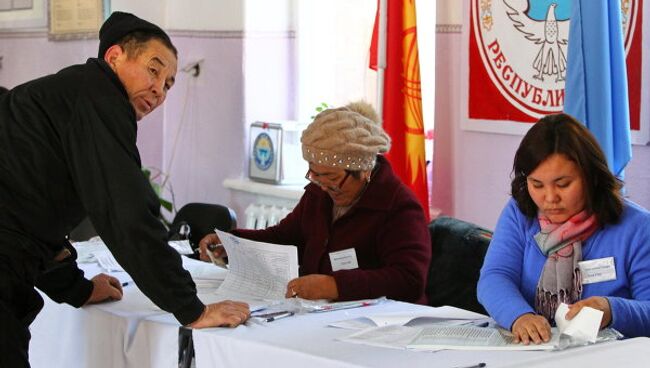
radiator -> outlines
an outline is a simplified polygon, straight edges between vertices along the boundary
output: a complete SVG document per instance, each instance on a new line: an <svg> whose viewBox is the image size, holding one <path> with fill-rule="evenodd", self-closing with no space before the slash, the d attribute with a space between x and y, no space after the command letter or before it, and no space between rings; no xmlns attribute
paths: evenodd
<svg viewBox="0 0 650 368"><path fill-rule="evenodd" d="M246 220L245 227L247 229L263 229L277 224L293 210L286 207L281 207L273 205L251 204L245 209L245 216Z"/></svg>

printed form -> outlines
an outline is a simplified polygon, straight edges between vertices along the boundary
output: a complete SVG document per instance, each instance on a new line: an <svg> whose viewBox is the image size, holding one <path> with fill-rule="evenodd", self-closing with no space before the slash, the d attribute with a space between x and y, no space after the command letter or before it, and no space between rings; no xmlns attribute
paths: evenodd
<svg viewBox="0 0 650 368"><path fill-rule="evenodd" d="M225 279L217 291L217 294L229 297L243 296L247 298L269 300L284 300L287 284L291 279L298 277L298 263L297 248L292 246L258 242L237 237L231 234L215 230L225 249L228 256L229 270Z"/></svg>

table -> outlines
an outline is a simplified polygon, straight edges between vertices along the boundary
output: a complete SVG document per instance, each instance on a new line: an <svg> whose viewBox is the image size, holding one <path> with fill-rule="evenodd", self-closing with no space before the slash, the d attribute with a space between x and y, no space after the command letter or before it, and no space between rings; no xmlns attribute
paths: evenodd
<svg viewBox="0 0 650 368"><path fill-rule="evenodd" d="M249 323L233 329L217 328L193 331L197 368L218 366L229 367L281 366L285 368L296 367L438 367L446 368L471 366L481 362L487 363L487 367L523 367L530 368L563 366L596 368L616 366L627 367L645 366L650 346L650 338L637 338L555 352L470 351L419 352L346 343L336 339L348 335L353 331L327 327L329 323L371 314L398 312L409 312L416 314L430 307L390 301L375 306L331 312L298 315L263 325ZM46 305L32 326L32 340L30 350L30 361L33 367L97 367L101 368L134 367L177 367L179 324L172 315L159 310L134 285L126 287L123 301L85 307L78 310L66 305L59 305L46 299ZM208 303L214 300L213 289L198 283L201 299ZM99 271L92 266L82 265L89 276Z"/></svg>
<svg viewBox="0 0 650 368"><path fill-rule="evenodd" d="M629 367L646 366L650 344L650 338L637 338L571 349L559 352L529 351L455 351L421 352L384 348L340 342L337 338L349 335L353 331L327 327L329 323L374 313L378 314L402 311L410 311L415 314L429 307L397 302L389 302L375 306L325 313L301 315L273 322L263 326L259 325L241 326L232 330L210 329L193 331L197 368L220 366L230 367L280 366L284 368L297 367L419 367L468 367L483 361L489 367L557 367L562 366L595 368L616 366Z"/></svg>
<svg viewBox="0 0 650 368"><path fill-rule="evenodd" d="M106 368L129 367L177 367L178 355L178 322L174 325L164 325L146 320L150 317L167 313L157 307L132 283L124 288L124 298L120 301L93 305L77 309L65 304L57 304L44 295L45 306L30 328L32 335L30 346L30 362L33 367L61 368L88 367ZM83 264L82 268L90 278L101 271L97 265ZM128 275L118 275L123 281Z"/></svg>
<svg viewBox="0 0 650 368"><path fill-rule="evenodd" d="M150 367L178 367L178 341L180 325L172 315L158 308L132 283L124 288L124 298L120 301L92 305L77 309L65 304L57 304L44 295L45 306L31 326L32 339L30 343L30 362L33 368L76 368L91 367L95 368ZM227 271L216 268L210 264L183 257L183 265L195 278L199 298L206 303L215 301L214 291L219 283L211 279L223 279ZM103 271L94 263L79 264L89 278ZM125 272L111 273L123 282L132 280ZM153 318L157 316L168 316L164 323Z"/></svg>

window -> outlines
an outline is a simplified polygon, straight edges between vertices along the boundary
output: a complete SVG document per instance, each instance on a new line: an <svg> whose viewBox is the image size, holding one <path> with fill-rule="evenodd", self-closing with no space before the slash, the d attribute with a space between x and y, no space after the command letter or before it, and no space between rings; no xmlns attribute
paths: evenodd
<svg viewBox="0 0 650 368"><path fill-rule="evenodd" d="M299 120L309 122L316 113L315 108L324 102L332 106L340 106L355 100L363 99L376 106L377 73L369 68L369 49L376 12L377 0L311 0L297 2L298 80L297 115ZM416 4L418 23L418 38L424 115L426 138L426 157L430 160L433 156L433 128L435 97L435 32L436 24L435 1L427 0L418 0Z"/></svg>
<svg viewBox="0 0 650 368"><path fill-rule="evenodd" d="M324 102L334 106L339 106L355 100L363 99L376 105L376 72L368 68L369 58L369 48L376 11L377 0L311 0L297 2L298 76L298 118L303 121L310 121L315 112L315 107ZM418 20L418 33L425 126L425 130L431 130L433 126L435 71L435 2L428 0L417 1Z"/></svg>

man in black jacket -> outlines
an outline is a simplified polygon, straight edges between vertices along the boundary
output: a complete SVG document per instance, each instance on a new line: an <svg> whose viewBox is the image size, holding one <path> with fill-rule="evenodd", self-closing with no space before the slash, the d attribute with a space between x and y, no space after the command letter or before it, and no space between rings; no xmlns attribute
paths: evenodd
<svg viewBox="0 0 650 368"><path fill-rule="evenodd" d="M0 327L0 367L28 366L29 325L43 306L42 298L33 288L38 287L54 300L77 306L122 297L121 285L115 278L102 274L88 281L75 263L76 255L66 236L85 216L89 216L95 228L115 257L143 292L161 308L173 314L182 324L197 328L213 326L237 326L249 317L247 304L228 301L206 306L197 298L195 286L189 274L182 268L180 256L167 244L166 230L158 219L160 209L157 197L141 170L141 163L136 145L137 121L162 104L174 81L177 68L177 51L162 29L131 14L116 12L109 17L100 30L99 58L89 58L85 64L68 67L55 74L37 79L14 88L0 98Z"/></svg>

